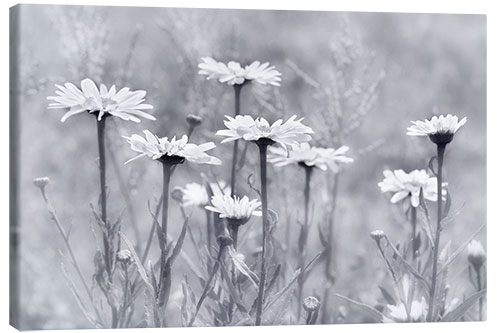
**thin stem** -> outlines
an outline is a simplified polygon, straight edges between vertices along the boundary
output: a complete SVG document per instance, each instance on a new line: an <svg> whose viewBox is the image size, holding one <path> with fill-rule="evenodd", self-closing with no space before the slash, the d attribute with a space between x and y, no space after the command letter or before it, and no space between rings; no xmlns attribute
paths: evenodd
<svg viewBox="0 0 500 333"><path fill-rule="evenodd" d="M211 216L210 212L207 210L205 210L206 216L207 235L207 245L209 253L212 251L212 238L214 237L214 233L213 230L210 216Z"/></svg>
<svg viewBox="0 0 500 333"><path fill-rule="evenodd" d="M304 199L304 228L303 232L306 234L302 238L303 244L299 244L299 247L304 250L300 254L299 263L299 267L302 267L304 264L307 246L308 231L309 225L309 214L310 192L310 185L313 168L305 165L303 167L305 171L305 176ZM302 302L304 283L304 275L301 275L298 279L297 298L298 296L298 317L300 318L302 310Z"/></svg>
<svg viewBox="0 0 500 333"><path fill-rule="evenodd" d="M445 144L437 144L437 160L438 164L437 179L437 219L436 228L435 243L433 251L433 264L432 273L430 294L429 309L427 317L427 321L429 322L433 320L433 314L437 280L437 273L439 254L439 247L441 230L442 210L442 170L443 166L444 154L446 146Z"/></svg>
<svg viewBox="0 0 500 333"><path fill-rule="evenodd" d="M306 166L305 169L305 186L304 190L305 206L305 211L304 222L307 226L309 222L309 213L310 193L310 186L311 178L313 170L313 167L310 167Z"/></svg>
<svg viewBox="0 0 500 333"><path fill-rule="evenodd" d="M416 257L416 253L418 249L417 232L417 211L415 207L411 206L411 214L412 234L412 249L413 254L412 256L414 260Z"/></svg>
<svg viewBox="0 0 500 333"><path fill-rule="evenodd" d="M103 230L103 241L104 253L106 268L107 273L109 282L112 282L112 270L111 266L110 245L108 241L109 234L110 230L109 224L107 218L107 205L106 182L106 169L105 146L105 121L106 117L104 117L99 121L96 117L97 125L97 133L98 145L99 163L100 185L100 198L101 218L106 230L105 233Z"/></svg>
<svg viewBox="0 0 500 333"><path fill-rule="evenodd" d="M482 290L481 271L479 266L479 269L476 270L477 288L478 292ZM483 315L483 297L480 297L478 301L479 307L479 320L482 321Z"/></svg>
<svg viewBox="0 0 500 333"><path fill-rule="evenodd" d="M262 312L264 299L264 291L266 275L266 247L268 227L268 213L267 190L267 143L258 144L260 156L261 187L262 213L262 245L261 266L261 270L257 302L256 318L255 325L260 326L262 318Z"/></svg>
<svg viewBox="0 0 500 333"><path fill-rule="evenodd" d="M236 174L236 167L238 155L238 141L240 140L235 140L233 146L233 151L231 171L231 182L230 186L231 196L235 196ZM239 115L240 113L240 97L241 93L242 85L234 85L235 103L235 116Z"/></svg>
<svg viewBox="0 0 500 333"><path fill-rule="evenodd" d="M235 250L237 250L238 244L238 240L239 226L235 225L231 225L229 229L230 233L231 233L230 235L233 241L233 246Z"/></svg>
<svg viewBox="0 0 500 333"><path fill-rule="evenodd" d="M327 284L323 291L322 308L323 308L321 321L324 325L327 320L330 313L327 309L328 309L328 304L331 286L335 282L334 278L331 273L331 267L334 262L334 253L333 248L334 244L333 237L335 217L335 212L337 204L337 198L339 183L339 173L336 173L333 180L332 195L330 215L327 221L328 225L327 232L327 239L329 242L328 248L324 250L326 254L325 265L325 276L327 280Z"/></svg>
<svg viewBox="0 0 500 333"><path fill-rule="evenodd" d="M106 169L105 146L105 121L106 117L102 117L100 121L96 117L97 125L97 133L98 145L99 163L100 185L100 194L101 218L104 225L105 231L103 231L103 241L105 264L109 283L112 283L113 278L112 275L112 255L111 244L109 244L109 239L111 235L111 229L109 221L107 219L107 204L106 181ZM112 319L111 328L117 328L118 322L118 313L115 306L111 305Z"/></svg>
<svg viewBox="0 0 500 333"><path fill-rule="evenodd" d="M169 193L169 189L171 174L173 169L172 165L167 163L163 163L163 184L162 207L161 228L161 232L164 236L159 239L163 240L160 244L161 257L160 262L160 275L159 284L161 287L162 279L164 273L166 260L167 240L168 215Z"/></svg>

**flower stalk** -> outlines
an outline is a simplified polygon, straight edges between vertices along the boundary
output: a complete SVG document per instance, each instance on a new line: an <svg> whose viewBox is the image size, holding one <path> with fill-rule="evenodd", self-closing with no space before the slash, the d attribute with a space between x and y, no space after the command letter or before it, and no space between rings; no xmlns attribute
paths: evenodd
<svg viewBox="0 0 500 333"><path fill-rule="evenodd" d="M482 290L482 283L481 270L479 269L476 270L477 288L478 292ZM478 305L479 307L478 312L479 310L478 316L479 314L479 320L482 321L483 319L483 304L484 298L482 297L481 296L478 300Z"/></svg>
<svg viewBox="0 0 500 333"><path fill-rule="evenodd" d="M104 252L105 267L109 283L113 284L113 265L112 244L110 244L111 234L112 233L110 224L107 217L107 204L106 181L106 165L105 142L105 120L108 115L104 115L99 121L98 115L96 113L98 150L99 160L100 197L100 208L101 218L104 228L102 235ZM118 328L118 312L115 306L110 304L112 314L111 323L111 328Z"/></svg>
<svg viewBox="0 0 500 333"><path fill-rule="evenodd" d="M255 325L260 327L262 319L262 312L264 299L264 291L266 276L266 246L268 230L268 212L267 189L267 150L268 146L274 143L272 140L262 138L256 141L259 148L260 163L261 183L262 216L262 243L261 268L259 286L257 300L256 320Z"/></svg>
<svg viewBox="0 0 500 333"><path fill-rule="evenodd" d="M419 246L417 238L417 211L415 206L411 205L410 209L412 229L412 255L413 259L416 259L417 255L418 247Z"/></svg>
<svg viewBox="0 0 500 333"><path fill-rule="evenodd" d="M230 195L233 196L235 195L236 177L236 168L238 156L238 144L239 140L235 140L233 146L233 150L231 170ZM236 84L232 87L234 87L235 102L235 113L234 111L235 116L240 115L240 100L241 92L243 85L244 84Z"/></svg>
<svg viewBox="0 0 500 333"><path fill-rule="evenodd" d="M442 213L442 173L444 157L445 147L446 149L446 143L437 143L437 162L438 166L437 175L437 218L435 240L434 244L432 272L430 293L429 310L427 316L427 321L429 322L433 320L434 305L437 281L437 274L439 255L439 249L441 229Z"/></svg>
<svg viewBox="0 0 500 333"><path fill-rule="evenodd" d="M160 253L160 277L164 276L167 252L167 239L168 217L169 195L169 190L171 175L175 167L175 164L165 162L162 163L163 169L163 185L162 206L161 229L159 233ZM161 290L162 278L160 278L159 283L159 290Z"/></svg>
<svg viewBox="0 0 500 333"><path fill-rule="evenodd" d="M305 170L304 202L304 226L299 237L299 241L303 244L299 244L300 254L299 263L299 267L303 267L305 259L306 254L308 234L309 228L309 217L310 195L310 185L313 168L304 163L300 164ZM297 293L298 297L298 317L302 316L301 315L303 304L301 304L303 297L304 279L304 275L301 275L298 279L297 283L298 283Z"/></svg>
<svg viewBox="0 0 500 333"><path fill-rule="evenodd" d="M97 128L98 151L99 159L100 190L100 202L101 218L106 230L103 234L103 243L105 260L106 270L108 276L109 282L112 282L112 267L110 251L110 245L108 241L108 237L110 232L110 227L107 218L107 204L106 181L106 167L105 144L105 121L106 117L104 117L99 121L96 116Z"/></svg>

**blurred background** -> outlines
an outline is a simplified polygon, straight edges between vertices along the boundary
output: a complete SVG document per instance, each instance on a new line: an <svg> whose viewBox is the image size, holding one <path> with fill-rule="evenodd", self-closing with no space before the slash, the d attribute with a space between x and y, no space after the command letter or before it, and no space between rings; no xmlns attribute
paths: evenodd
<svg viewBox="0 0 500 333"><path fill-rule="evenodd" d="M336 148L343 144L350 147L349 155L356 161L341 171L335 214L335 271L337 276L334 291L374 305L381 296L377 287L387 276L369 232L382 228L395 242L406 237L411 229L402 212L377 187L384 169L425 169L436 147L425 139L405 136L411 120L428 118L437 113L450 113L469 119L447 150L445 173L452 199L452 212L459 212L455 222L446 230L443 244L449 240L456 248L486 220L486 17L477 15L309 12L303 11L272 11L21 5L18 18L19 84L15 91L19 99L17 135L19 142L18 201L19 267L19 329L90 328L78 307L61 272L59 248L64 252L64 244L48 216L38 190L32 183L35 177L48 176L51 180L48 193L65 227L72 225L72 243L86 276L92 278L95 241L89 204L96 204L98 193L97 144L94 117L81 114L61 123L62 111L48 110L46 97L55 94L54 84L76 83L87 77L98 83L148 91L146 102L154 106L155 122L145 120L138 124L112 119L108 124L110 216L124 214L122 231L139 247L146 241L151 225L147 202L156 203L161 193L161 166L145 158L124 167L123 162L135 155L121 137L149 129L163 136L180 136L187 131L185 116L190 113L202 116L204 120L191 139L196 143L214 141L218 146L212 153L224 161L221 168L185 164L176 171L173 186L202 181L201 173L225 179L230 169L231 145L220 144L214 132L222 127L224 114L233 115L233 92L229 87L196 74L202 57L209 56L224 62L235 60L245 65L255 60L272 63L283 75L280 89L255 85L243 88L242 113L274 120L297 114L316 131L312 144ZM280 217L274 237L288 244L296 242L299 226L294 219L301 215L303 176L302 169L291 166L283 169L270 168L270 206ZM332 174L316 171L312 178L313 222L308 251L311 256L322 249L318 241L317 225L324 223L331 203ZM257 148L248 145L247 160L238 180L241 193L256 197L246 182L249 176L257 173ZM460 297L474 288L467 282L465 255L450 275L456 280L451 292ZM250 222L245 228L241 252L249 256L259 245L259 224ZM324 282L310 278L305 287L305 294L315 294ZM181 224L179 209L171 209L172 233L177 233ZM193 228L202 228L205 213L193 210ZM347 314L343 322L364 322L359 314ZM340 312L341 302L331 299L331 312ZM179 311L174 298L171 311ZM485 244L484 231L479 238Z"/></svg>

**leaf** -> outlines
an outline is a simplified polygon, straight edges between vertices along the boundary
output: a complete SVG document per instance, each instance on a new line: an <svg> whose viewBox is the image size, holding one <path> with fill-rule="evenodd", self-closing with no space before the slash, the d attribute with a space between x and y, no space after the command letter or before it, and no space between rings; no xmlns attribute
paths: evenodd
<svg viewBox="0 0 500 333"><path fill-rule="evenodd" d="M420 204L419 206L423 208L424 213L424 217L422 226L425 233L432 247L434 247L434 241L433 234L431 230L430 221L430 217L428 209L426 205L425 200L423 196L423 191L421 187L419 195L420 200Z"/></svg>
<svg viewBox="0 0 500 333"><path fill-rule="evenodd" d="M486 225L486 223L483 223L472 235L471 237L452 253L448 258L442 265L437 274L440 275L443 270L453 262L468 245L472 240L476 238L476 237L482 230Z"/></svg>
<svg viewBox="0 0 500 333"><path fill-rule="evenodd" d="M318 224L318 226L319 238L321 243L324 248L329 248L330 246L329 242L328 241L326 236L325 235L323 230L322 229L321 224Z"/></svg>
<svg viewBox="0 0 500 333"><path fill-rule="evenodd" d="M281 271L281 264L278 264L270 280L267 284L265 292L265 296L267 297L278 279Z"/></svg>
<svg viewBox="0 0 500 333"><path fill-rule="evenodd" d="M264 308L264 312L268 309L276 302L290 289L300 276L312 266L318 259L322 254L324 252L319 252L302 268L300 268L296 270L292 278L284 288L273 296L271 300L266 304Z"/></svg>
<svg viewBox="0 0 500 333"><path fill-rule="evenodd" d="M396 302L393 297L392 294L383 287L381 286L379 286L379 288L384 298L387 302L388 304L392 305L396 305Z"/></svg>
<svg viewBox="0 0 500 333"><path fill-rule="evenodd" d="M433 156L430 160L429 159L428 166L431 171L434 175L435 176L437 177L437 174L434 169L434 163L437 159L437 156Z"/></svg>
<svg viewBox="0 0 500 333"><path fill-rule="evenodd" d="M181 250L185 237L187 229L189 218L190 217L186 217L180 234L175 246L169 259L171 265L174 263Z"/></svg>
<svg viewBox="0 0 500 333"><path fill-rule="evenodd" d="M234 286L223 262L221 262L221 271L223 275L229 290L231 296L239 311L243 313L243 314L247 314L248 312L244 305L243 304L241 299L239 296L237 291Z"/></svg>
<svg viewBox="0 0 500 333"><path fill-rule="evenodd" d="M70 289L79 307L88 321L96 328L103 328L103 325L97 321L91 313L90 313L80 295L78 292L74 283L70 277L68 273L64 264L65 263L61 263L61 268L63 272L63 274Z"/></svg>
<svg viewBox="0 0 500 333"><path fill-rule="evenodd" d="M187 326L191 319L195 311L196 302L196 298L192 289L190 286L186 275L185 275L181 285L182 289L183 297L181 305L181 309L182 319L183 326Z"/></svg>
<svg viewBox="0 0 500 333"><path fill-rule="evenodd" d="M235 265L236 269L248 278L256 289L257 291L258 287L259 279L257 275L253 272L249 268L244 261L243 256L243 255L235 251L234 247L230 246L229 248L228 246L228 253L231 258L234 265Z"/></svg>
<svg viewBox="0 0 500 333"><path fill-rule="evenodd" d="M478 300L482 297L486 295L486 289L482 289L482 290L477 292L473 294L468 298L465 301L452 311L445 315L441 320L443 322L453 322L461 320L461 319L473 305L475 305Z"/></svg>
<svg viewBox="0 0 500 333"><path fill-rule="evenodd" d="M443 213L443 218L447 217L449 213L451 206L451 201L452 203L450 192L448 188L446 191L446 196L445 205Z"/></svg>
<svg viewBox="0 0 500 333"><path fill-rule="evenodd" d="M383 323L388 321L388 318L384 316L381 312L377 310L373 307L369 305L356 301L345 296L338 294L334 294L334 297L335 296L346 301L360 310L369 316L377 322L379 323Z"/></svg>
<svg viewBox="0 0 500 333"><path fill-rule="evenodd" d="M151 328L158 327L160 326L160 322L158 309L155 295L151 293L151 289L147 288L146 287L144 297L145 315L146 319L147 327Z"/></svg>
<svg viewBox="0 0 500 333"><path fill-rule="evenodd" d="M129 249L131 253L138 272L144 282L146 286L149 291L153 296L155 293L155 289L151 284L145 269L140 260L133 246L126 236L120 232L119 234Z"/></svg>
<svg viewBox="0 0 500 333"><path fill-rule="evenodd" d="M386 236L386 238L387 242L393 251L396 256L400 259L403 264L412 275L414 275L426 288L427 293L430 289L430 286L426 280L419 272L415 270L412 265L408 263L398 250Z"/></svg>

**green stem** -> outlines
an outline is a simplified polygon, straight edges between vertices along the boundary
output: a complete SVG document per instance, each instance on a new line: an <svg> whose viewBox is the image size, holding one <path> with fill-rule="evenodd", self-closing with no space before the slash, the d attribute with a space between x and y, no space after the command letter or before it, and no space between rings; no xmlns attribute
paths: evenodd
<svg viewBox="0 0 500 333"><path fill-rule="evenodd" d="M99 162L100 184L100 194L101 218L105 228L103 232L103 241L105 264L109 283L111 284L113 279L112 276L112 262L111 245L109 242L109 238L111 235L110 225L107 219L107 205L106 182L106 169L105 146L105 121L106 117L102 117L101 120L97 120L97 132L98 146ZM111 306L112 316L111 328L117 328L118 322L118 314L117 309L113 306Z"/></svg>
<svg viewBox="0 0 500 333"><path fill-rule="evenodd" d="M167 252L167 238L168 216L169 192L170 179L173 168L171 164L167 163L163 163L163 185L162 206L161 229L162 237L160 237L160 252L161 250L160 259L160 278L158 282L159 286L158 290L162 290L161 289L162 278L164 274Z"/></svg>
<svg viewBox="0 0 500 333"><path fill-rule="evenodd" d="M435 242L433 252L433 260L432 273L430 294L429 309L427 317L427 321L429 322L433 321L433 317L435 296L436 291L437 279L437 274L439 255L439 247L441 230L442 210L442 170L443 166L444 154L446 146L445 144L437 144L437 160L438 164L437 179L437 218L436 229Z"/></svg>
<svg viewBox="0 0 500 333"><path fill-rule="evenodd" d="M415 207L411 206L411 214L412 234L412 245L413 259L416 259L416 253L418 249L417 234L417 211Z"/></svg>
<svg viewBox="0 0 500 333"><path fill-rule="evenodd" d="M258 143L260 158L261 186L262 214L262 246L261 265L261 269L257 302L256 318L255 325L259 326L261 325L264 293L266 274L266 247L268 228L268 213L267 190L267 151L268 143Z"/></svg>
<svg viewBox="0 0 500 333"><path fill-rule="evenodd" d="M476 270L477 286L478 291L481 291L482 289L481 273L480 269L482 268L480 268ZM480 297L478 301L479 307L479 321L482 321L483 315L483 297Z"/></svg>
<svg viewBox="0 0 500 333"><path fill-rule="evenodd" d="M235 196L236 174L236 167L238 155L238 141L240 140L235 140L233 146L233 151L231 171L231 181L230 186L231 196ZM235 103L235 116L240 115L240 97L241 93L242 85L234 85Z"/></svg>
<svg viewBox="0 0 500 333"><path fill-rule="evenodd" d="M99 156L99 164L100 186L100 197L101 219L104 224L105 228L105 233L103 230L103 241L106 269L108 276L109 281L112 282L111 269L110 246L108 242L109 230L109 224L107 220L107 205L106 182L106 169L105 146L105 121L106 117L104 117L99 121L96 116L97 126L98 152Z"/></svg>
<svg viewBox="0 0 500 333"><path fill-rule="evenodd" d="M327 281L326 287L325 287L323 292L322 307L323 308L321 322L326 325L328 317L331 313L327 310L331 286L334 284L335 280L331 273L331 267L334 262L334 243L333 239L335 216L335 212L337 205L337 201L339 182L339 173L336 173L333 180L332 193L331 207L329 220L327 220L327 239L330 243L325 250L326 255L325 264L325 277Z"/></svg>
<svg viewBox="0 0 500 333"><path fill-rule="evenodd" d="M313 168L306 165L303 165L305 172L304 202L304 229L303 231L305 234L302 240L304 243L299 245L301 249L303 249L302 253L300 253L299 263L299 267L303 267L306 253L309 223L310 184ZM304 275L301 275L298 279L297 298L298 296L298 318L300 318L302 310L302 302L304 283Z"/></svg>
<svg viewBox="0 0 500 333"><path fill-rule="evenodd" d="M211 216L210 212L207 210L205 210L206 215L207 231L207 244L208 250L211 254L212 250L212 240L215 234L214 234L213 230L210 216Z"/></svg>

